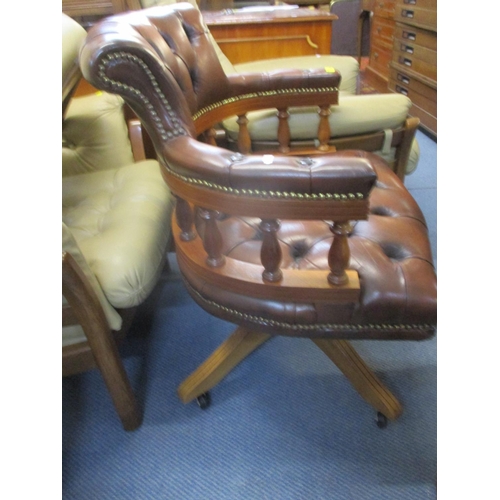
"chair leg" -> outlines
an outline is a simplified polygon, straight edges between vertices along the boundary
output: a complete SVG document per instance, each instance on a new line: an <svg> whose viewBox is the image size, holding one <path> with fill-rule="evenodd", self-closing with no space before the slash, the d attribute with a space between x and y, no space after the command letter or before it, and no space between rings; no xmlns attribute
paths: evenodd
<svg viewBox="0 0 500 500"><path fill-rule="evenodd" d="M142 417L112 334L96 294L83 272L70 253L63 252L62 267L62 290L77 320L83 329L97 366L101 373L125 430L129 431L134 430L141 424Z"/></svg>
<svg viewBox="0 0 500 500"><path fill-rule="evenodd" d="M115 344L108 347L107 359L95 359L110 394L116 410L122 423L124 430L129 431L137 429L142 424L142 416L127 375Z"/></svg>
<svg viewBox="0 0 500 500"><path fill-rule="evenodd" d="M342 340L320 339L312 339L315 344L334 362L341 371L349 380L359 394L372 406L390 420L394 420L399 417L402 412L402 408L400 404L390 391L388 390L368 367L349 342Z"/></svg>
<svg viewBox="0 0 500 500"><path fill-rule="evenodd" d="M219 383L227 374L258 347L270 338L270 335L251 331L238 327L224 343L219 346L205 362L201 365L178 386L178 395L183 403L188 403L209 390Z"/></svg>

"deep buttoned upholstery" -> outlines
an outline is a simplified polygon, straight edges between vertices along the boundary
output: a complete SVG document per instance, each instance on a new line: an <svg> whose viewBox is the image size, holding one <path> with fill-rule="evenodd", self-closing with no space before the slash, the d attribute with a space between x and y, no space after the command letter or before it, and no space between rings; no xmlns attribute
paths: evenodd
<svg viewBox="0 0 500 500"><path fill-rule="evenodd" d="M306 155L236 153L202 137L225 113L243 116L248 109L277 107L282 118L291 105L317 106L322 110L338 103L339 72L319 69L278 70L262 73L228 74L222 69L208 31L198 10L185 3L167 7L157 7L108 19L91 29L81 52L82 73L98 88L120 94L141 118L155 146L163 177L177 198L176 216L172 221L178 262L187 287L195 300L210 313L239 325L237 331L213 355L179 386L179 396L186 403L212 387L256 347L273 335L309 336L337 364L367 401L389 418L398 418L401 406L368 369L344 339L419 340L433 336L436 322L436 279L426 225L421 211L403 184L380 156L360 150L331 152L327 147Z"/></svg>

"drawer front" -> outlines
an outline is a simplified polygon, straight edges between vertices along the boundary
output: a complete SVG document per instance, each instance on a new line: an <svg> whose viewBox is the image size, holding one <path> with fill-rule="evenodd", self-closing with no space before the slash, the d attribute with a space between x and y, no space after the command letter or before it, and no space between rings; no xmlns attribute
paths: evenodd
<svg viewBox="0 0 500 500"><path fill-rule="evenodd" d="M437 116L437 102L425 96L405 85L391 78L389 81L389 89L394 92L402 94L408 97L412 102L416 106L424 110L429 114L435 117Z"/></svg>
<svg viewBox="0 0 500 500"><path fill-rule="evenodd" d="M437 52L433 50L420 46L414 43L404 39L394 39L394 43L393 48L395 56L407 56L412 58L417 59L425 63L433 66L437 66Z"/></svg>
<svg viewBox="0 0 500 500"><path fill-rule="evenodd" d="M371 34L372 40L372 44L378 40L385 41L391 45L394 37L395 28L394 22L383 18L375 18L375 16L372 20Z"/></svg>
<svg viewBox="0 0 500 500"><path fill-rule="evenodd" d="M390 86L393 91L397 85L401 87L418 93L430 100L437 103L437 90L424 83L413 77L409 74L393 68L390 71L390 79L391 81Z"/></svg>
<svg viewBox="0 0 500 500"><path fill-rule="evenodd" d="M113 4L112 0L62 0L62 11L69 16L75 16L110 15L114 13Z"/></svg>
<svg viewBox="0 0 500 500"><path fill-rule="evenodd" d="M412 70L412 71L417 73L434 81L437 81L437 75L436 52L430 55L422 51L429 50L415 47L413 53L408 52L406 44L401 44L400 40L395 40L393 56L393 62L396 64ZM406 50L400 50L403 45ZM417 55L425 57L419 58Z"/></svg>
<svg viewBox="0 0 500 500"><path fill-rule="evenodd" d="M397 8L408 8L415 7L432 11L437 12L437 0L397 0L396 3Z"/></svg>
<svg viewBox="0 0 500 500"><path fill-rule="evenodd" d="M389 67L392 57L392 51L390 45L380 44L373 44L370 55L370 60L369 64L371 68L382 76L387 80L389 76Z"/></svg>
<svg viewBox="0 0 500 500"><path fill-rule="evenodd" d="M373 6L373 13L374 17L382 17L388 19L394 19L394 13L396 4L396 0L375 0Z"/></svg>
<svg viewBox="0 0 500 500"><path fill-rule="evenodd" d="M405 25L397 22L394 29L394 37L402 40L409 44L419 45L420 46L437 52L437 34L433 32L423 30L416 27Z"/></svg>
<svg viewBox="0 0 500 500"><path fill-rule="evenodd" d="M426 29L433 31L437 31L437 15L436 11L418 8L411 5L406 5L402 6L397 6L394 16L395 21L417 26Z"/></svg>

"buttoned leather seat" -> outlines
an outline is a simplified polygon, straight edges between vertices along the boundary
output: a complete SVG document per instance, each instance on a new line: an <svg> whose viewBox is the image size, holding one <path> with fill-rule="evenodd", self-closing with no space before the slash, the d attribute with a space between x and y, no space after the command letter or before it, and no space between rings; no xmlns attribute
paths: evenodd
<svg viewBox="0 0 500 500"><path fill-rule="evenodd" d="M82 51L81 64L85 77L100 89L120 94L138 114L154 142L163 176L178 200L172 224L180 270L191 295L209 313L239 325L233 334L179 386L179 397L185 402L201 398L247 355L275 334L310 338L336 363L361 395L382 415L392 420L401 414L400 403L370 370L347 340L423 340L434 335L436 319L436 279L426 225L422 212L401 181L379 155L360 150L330 152L326 147L311 155L283 154L240 154L213 144L206 132L224 116L244 115L244 111L261 108L317 105L321 110L338 104L339 72L287 70L264 73L226 75L218 62L217 55L199 12L187 3L154 8L111 18L92 28ZM317 135L329 137L325 113ZM285 118L279 136L288 137Z"/></svg>
<svg viewBox="0 0 500 500"><path fill-rule="evenodd" d="M362 285L362 291L359 302L334 306L319 301L273 300L229 292L186 268L188 286L199 304L213 314L228 320L281 335L376 339L424 339L433 334L435 321L435 298L434 294L435 278L432 256L424 217L418 205L380 158L365 152L343 152L341 158L355 157L369 160L378 178L370 192L370 206L368 220L353 221L349 230L350 268L357 271ZM328 221L281 220L278 237L282 255L280 269L301 270L328 270L328 254L333 238ZM263 235L258 218L223 217L217 221L223 243L221 251L226 258L257 266L261 265L260 251ZM198 220L198 233L204 234L203 220Z"/></svg>

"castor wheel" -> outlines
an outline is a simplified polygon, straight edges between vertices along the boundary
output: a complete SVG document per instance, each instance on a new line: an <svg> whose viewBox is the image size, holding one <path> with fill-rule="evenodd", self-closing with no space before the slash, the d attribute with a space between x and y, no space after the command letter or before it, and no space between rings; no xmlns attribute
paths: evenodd
<svg viewBox="0 0 500 500"><path fill-rule="evenodd" d="M380 412L377 413L376 423L378 427L382 429L387 427L388 423L388 420L386 416Z"/></svg>
<svg viewBox="0 0 500 500"><path fill-rule="evenodd" d="M200 408L204 410L205 409L209 406L211 401L209 392L205 392L196 398L197 403Z"/></svg>

